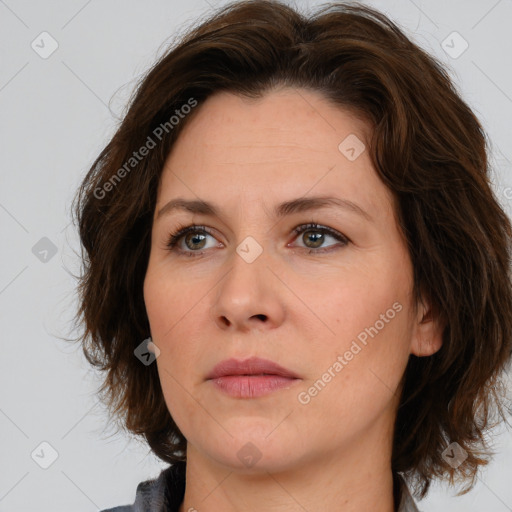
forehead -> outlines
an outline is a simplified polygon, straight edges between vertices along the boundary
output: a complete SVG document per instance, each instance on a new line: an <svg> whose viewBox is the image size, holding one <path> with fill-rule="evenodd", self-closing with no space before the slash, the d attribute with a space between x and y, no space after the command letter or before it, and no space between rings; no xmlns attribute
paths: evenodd
<svg viewBox="0 0 512 512"><path fill-rule="evenodd" d="M282 151L288 153L287 149L293 149L297 157L330 149L336 151L342 136L352 133L364 141L370 133L368 124L352 113L335 105L317 91L288 88L282 88L265 93L261 98L247 98L225 91L216 93L207 99L198 109L179 137L179 145L187 146L199 144L203 148L207 148L212 152L228 147L231 153L242 153L245 160L251 153L258 154L259 146L265 146L266 151L275 142L274 152Z"/></svg>
<svg viewBox="0 0 512 512"><path fill-rule="evenodd" d="M162 174L159 203L180 196L205 199L222 197L223 202L255 201L276 196L281 200L303 196L308 194L321 195L336 193L346 198L364 203L367 209L375 213L382 208L388 208L392 200L391 194L378 177L372 166L367 148L363 150L370 133L369 125L354 115L330 102L318 92L300 89L285 88L270 92L257 99L249 99L227 92L216 93L204 102L185 126L166 161ZM346 150L348 146L354 146L357 152L355 160Z"/></svg>

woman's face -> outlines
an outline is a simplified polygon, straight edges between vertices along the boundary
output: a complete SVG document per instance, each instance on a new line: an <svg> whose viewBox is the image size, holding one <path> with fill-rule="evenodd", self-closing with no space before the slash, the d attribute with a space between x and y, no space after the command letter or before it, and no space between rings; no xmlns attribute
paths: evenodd
<svg viewBox="0 0 512 512"><path fill-rule="evenodd" d="M412 301L412 266L393 214L392 196L372 168L368 152L361 147L368 125L334 106L315 92L285 88L251 101L223 92L210 97L185 127L166 162L159 188L152 232L151 252L143 291L154 344L161 350L156 361L165 400L171 415L195 453L231 468L245 469L254 466L272 471L344 454L369 442L387 451L399 397L399 384L411 352L421 355L431 354L439 347L429 346L421 326L421 308L415 314ZM208 378L216 365L227 359L245 360L254 356L273 361L293 374L295 378L267 376ZM199 208L168 207L159 217L160 210L174 200L207 202L215 213ZM206 226L179 238L173 248L167 247L168 240L181 226ZM322 206L313 200L329 197ZM269 373L256 366L252 373ZM304 227L302 234L293 230Z"/></svg>

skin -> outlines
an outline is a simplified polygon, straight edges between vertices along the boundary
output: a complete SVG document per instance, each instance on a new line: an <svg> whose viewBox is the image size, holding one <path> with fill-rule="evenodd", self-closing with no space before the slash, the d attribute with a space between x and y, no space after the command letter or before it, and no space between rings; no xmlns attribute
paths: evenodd
<svg viewBox="0 0 512 512"><path fill-rule="evenodd" d="M164 165L153 222L151 252L144 284L144 296L153 342L161 350L156 362L167 407L187 441L187 486L180 512L285 511L307 510L392 512L395 507L392 494L391 445L401 382L410 354L429 356L441 347L441 331L429 315L429 305L412 303L413 270L406 245L397 227L392 196L373 168L367 150L351 162L337 147L351 133L364 142L370 126L312 91L283 88L251 101L223 91L208 98L185 127ZM243 359L254 356L270 359L298 374L300 379L290 386L263 397L248 399L233 398L223 393L205 379L216 363L231 357ZM350 347L360 333L377 322L397 302L403 307L347 363L306 405L298 400ZM333 206L274 218L273 207L283 201L312 196L334 196L355 202L374 219L370 221L351 211ZM219 217L176 210L158 218L157 213L169 200L179 198L212 202L222 210ZM166 248L168 237L180 225L207 225L213 232L204 239L183 236L178 246L185 252L202 254L189 256ZM328 234L318 243L318 228L297 235L292 229L311 222L330 227L351 240L345 245ZM250 264L235 250L250 235L264 251ZM250 468L236 454L250 441L261 458Z"/></svg>

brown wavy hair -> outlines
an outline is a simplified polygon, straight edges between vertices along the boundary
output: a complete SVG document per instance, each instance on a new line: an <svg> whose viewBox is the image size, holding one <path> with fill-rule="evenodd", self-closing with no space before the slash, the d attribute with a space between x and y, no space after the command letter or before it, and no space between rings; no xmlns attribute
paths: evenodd
<svg viewBox="0 0 512 512"><path fill-rule="evenodd" d="M232 2L196 24L174 42L139 81L116 132L89 169L73 201L73 216L81 237L83 265L77 289L80 299L76 321L82 328L79 338L87 360L105 375L98 393L122 428L145 439L158 458L170 463L185 458L186 441L166 407L155 363L146 367L134 355L134 349L151 334L143 297L143 284L149 256L152 219L162 167L181 130L210 95L223 90L254 99L279 86L318 91L335 105L370 123L371 133L368 149L375 170L396 199L398 222L407 242L414 270L414 299L428 298L434 315L444 325L442 349L427 358L411 355L404 376L393 441L392 469L409 479L416 496L425 497L433 477L470 483L459 495L473 488L479 466L489 463L490 451L483 436L496 415L505 420L502 379L512 351L511 223L491 190L487 137L476 116L460 96L442 65L410 40L397 25L380 12L359 3L331 3L308 15L273 0ZM456 442L469 453L465 462L455 470L441 455L450 442ZM189 114L183 105L199 104Z"/></svg>

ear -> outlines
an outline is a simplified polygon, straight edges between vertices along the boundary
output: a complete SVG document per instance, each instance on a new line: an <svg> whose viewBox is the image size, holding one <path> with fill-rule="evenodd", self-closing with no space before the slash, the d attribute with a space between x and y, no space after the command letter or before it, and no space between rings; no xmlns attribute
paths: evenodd
<svg viewBox="0 0 512 512"><path fill-rule="evenodd" d="M411 342L411 353L419 357L430 356L437 352L442 347L442 338L444 327L441 323L439 317L435 316L429 303L422 300L418 308L418 312L415 321L413 334Z"/></svg>

